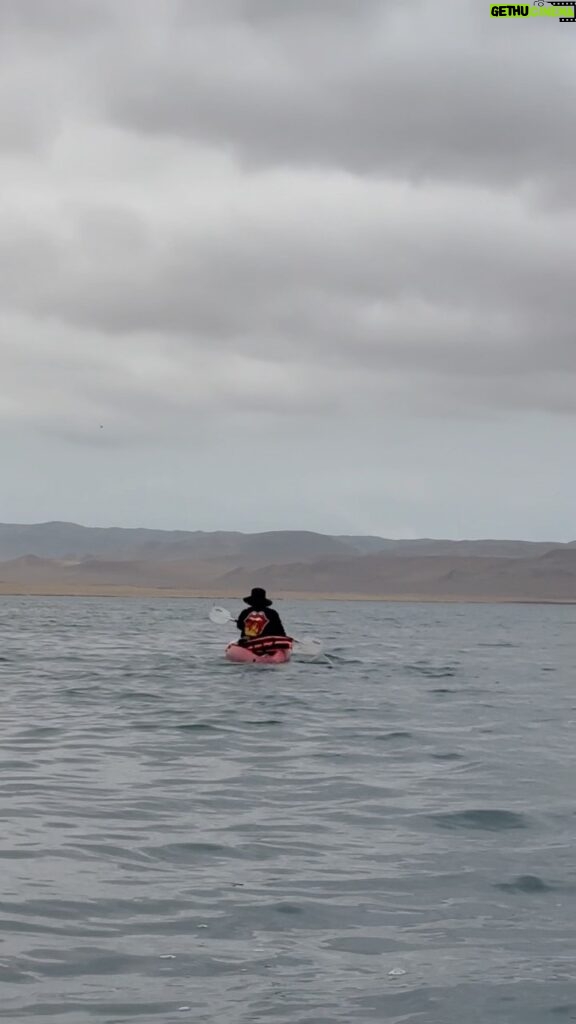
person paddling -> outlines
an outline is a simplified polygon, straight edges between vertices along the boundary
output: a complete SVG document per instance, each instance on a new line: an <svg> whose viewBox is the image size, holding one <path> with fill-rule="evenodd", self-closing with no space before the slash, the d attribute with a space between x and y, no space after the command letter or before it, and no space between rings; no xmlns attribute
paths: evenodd
<svg viewBox="0 0 576 1024"><path fill-rule="evenodd" d="M241 633L239 644L245 647L249 647L255 651L260 648L270 648L279 649L283 647L291 647L292 639L288 637L278 612L272 606L273 602L268 598L264 589L260 588L253 588L250 595L242 599L249 606L240 613L235 624Z"/></svg>

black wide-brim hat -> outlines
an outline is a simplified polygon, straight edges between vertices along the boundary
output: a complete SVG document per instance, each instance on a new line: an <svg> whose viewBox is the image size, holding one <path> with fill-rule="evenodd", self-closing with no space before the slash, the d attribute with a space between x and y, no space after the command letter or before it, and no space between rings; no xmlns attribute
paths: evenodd
<svg viewBox="0 0 576 1024"><path fill-rule="evenodd" d="M253 588L250 595L243 598L243 602L251 606L268 607L274 603L266 597L266 591L262 588Z"/></svg>

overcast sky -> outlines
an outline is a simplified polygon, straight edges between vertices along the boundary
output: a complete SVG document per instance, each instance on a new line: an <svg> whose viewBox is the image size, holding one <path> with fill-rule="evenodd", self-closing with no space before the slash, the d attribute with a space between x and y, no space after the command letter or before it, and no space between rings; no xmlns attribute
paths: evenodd
<svg viewBox="0 0 576 1024"><path fill-rule="evenodd" d="M576 131L576 26L551 19L496 19L476 0L59 0L0 0L0 521L74 520L88 524L200 529L310 529L394 536L572 538L576 536Z"/></svg>

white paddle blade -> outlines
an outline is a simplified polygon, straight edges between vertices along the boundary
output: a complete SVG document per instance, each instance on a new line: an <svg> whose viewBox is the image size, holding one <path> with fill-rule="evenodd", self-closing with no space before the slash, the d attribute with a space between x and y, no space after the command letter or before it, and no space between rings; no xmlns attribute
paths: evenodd
<svg viewBox="0 0 576 1024"><path fill-rule="evenodd" d="M316 638L309 637L299 640L295 640L293 646L293 652L296 654L308 657L317 657L321 655L323 646L322 641Z"/></svg>
<svg viewBox="0 0 576 1024"><path fill-rule="evenodd" d="M232 621L232 615L227 609L220 607L213 607L209 613L209 619L215 624L220 625L224 625Z"/></svg>

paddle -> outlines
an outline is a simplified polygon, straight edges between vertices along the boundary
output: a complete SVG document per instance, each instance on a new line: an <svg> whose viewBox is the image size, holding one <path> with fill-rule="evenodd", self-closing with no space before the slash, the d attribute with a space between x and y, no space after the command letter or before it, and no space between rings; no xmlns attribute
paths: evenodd
<svg viewBox="0 0 576 1024"><path fill-rule="evenodd" d="M294 653L310 657L318 657L322 655L326 658L322 650L322 641L316 638L309 637L300 639L293 638L293 649ZM215 606L209 611L209 617L212 622L218 625L224 625L235 620L234 616L226 609L221 607Z"/></svg>

